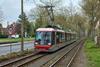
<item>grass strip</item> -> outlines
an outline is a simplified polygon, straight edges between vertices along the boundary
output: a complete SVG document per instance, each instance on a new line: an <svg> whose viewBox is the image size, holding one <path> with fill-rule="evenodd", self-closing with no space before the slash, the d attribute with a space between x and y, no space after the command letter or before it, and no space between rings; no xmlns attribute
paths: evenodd
<svg viewBox="0 0 100 67"><path fill-rule="evenodd" d="M0 42L20 42L21 40L21 38L0 38ZM24 41L31 41L35 38L24 38Z"/></svg>
<svg viewBox="0 0 100 67"><path fill-rule="evenodd" d="M90 40L92 39L87 39L87 41L85 43L85 50L86 56L88 60L88 67L100 67L100 48L97 48L94 42L95 41Z"/></svg>

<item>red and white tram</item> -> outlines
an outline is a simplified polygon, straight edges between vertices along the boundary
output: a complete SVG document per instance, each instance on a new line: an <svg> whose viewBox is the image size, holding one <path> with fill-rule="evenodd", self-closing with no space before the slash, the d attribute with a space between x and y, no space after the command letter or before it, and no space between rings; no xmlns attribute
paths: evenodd
<svg viewBox="0 0 100 67"><path fill-rule="evenodd" d="M35 48L41 51L45 51L45 52L51 49L53 49L58 46L61 46L61 44L68 40L71 40L73 38L70 36L74 35L72 33L68 33L62 30L51 28L39 28L36 30L35 43L34 41L35 47Z"/></svg>

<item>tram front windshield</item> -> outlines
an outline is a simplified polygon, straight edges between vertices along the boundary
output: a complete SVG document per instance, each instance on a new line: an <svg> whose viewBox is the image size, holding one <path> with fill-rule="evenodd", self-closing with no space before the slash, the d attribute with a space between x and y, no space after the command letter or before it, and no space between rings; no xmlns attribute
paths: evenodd
<svg viewBox="0 0 100 67"><path fill-rule="evenodd" d="M37 33L36 31L36 40L39 44L43 45L47 45L47 44L51 43L51 32L42 32L38 31Z"/></svg>

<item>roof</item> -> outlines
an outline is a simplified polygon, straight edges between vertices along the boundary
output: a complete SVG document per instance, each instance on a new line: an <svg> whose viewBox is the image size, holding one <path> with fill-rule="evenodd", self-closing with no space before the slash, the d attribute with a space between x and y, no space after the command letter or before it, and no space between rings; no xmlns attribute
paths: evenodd
<svg viewBox="0 0 100 67"><path fill-rule="evenodd" d="M54 31L63 32L65 31L57 29L51 28L39 28L35 31Z"/></svg>

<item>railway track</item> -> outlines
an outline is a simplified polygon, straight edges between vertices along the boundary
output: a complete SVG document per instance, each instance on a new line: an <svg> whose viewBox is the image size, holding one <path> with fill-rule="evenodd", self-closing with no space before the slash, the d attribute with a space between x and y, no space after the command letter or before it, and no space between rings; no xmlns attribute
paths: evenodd
<svg viewBox="0 0 100 67"><path fill-rule="evenodd" d="M44 54L39 54L39 52L34 52L34 53L26 56L15 59L11 61L11 60L8 62L4 62L0 63L0 67L18 67L24 64L32 61L33 60L39 59L40 58L46 55Z"/></svg>
<svg viewBox="0 0 100 67"><path fill-rule="evenodd" d="M27 56L21 57L23 58L16 59L10 62L6 63L0 63L0 67L32 67L36 66L34 67L56 67L54 66L59 67L55 65L59 65L57 63L67 54L71 52L73 48L74 49L77 45L77 44L82 43L78 41L74 43L72 44L74 45L71 45L63 49L62 50L52 54L39 54L39 52L35 52L34 54L31 54ZM71 63L74 58L70 61L69 66ZM38 63L41 61L43 63ZM30 63L32 63L32 65L30 66ZM75 56L74 54L73 58ZM65 51L66 49L66 53ZM77 51L78 53L78 50ZM60 54L61 53L63 54Z"/></svg>
<svg viewBox="0 0 100 67"><path fill-rule="evenodd" d="M66 55L67 52L67 54L70 53L75 47L79 46L77 44L81 43L78 41L68 46L63 49L58 51L55 53L46 55L46 56L41 57L41 58L34 61L34 60L25 64L24 64L19 67L53 67L59 62L57 61L61 61L59 60L64 56L62 55ZM63 67L61 66L56 66L59 67ZM66 52L65 53L65 51L66 51Z"/></svg>
<svg viewBox="0 0 100 67"><path fill-rule="evenodd" d="M84 41L83 40L81 41L75 44L77 45L74 46L69 50L64 53L63 52L60 56L59 54L59 57L57 57L53 58L46 63L41 66L42 67L71 67L69 66L73 63L72 62L74 59L76 55L82 46L82 45Z"/></svg>
<svg viewBox="0 0 100 67"><path fill-rule="evenodd" d="M28 66L30 62L34 62L32 63L39 61L37 60L41 60L41 58L45 58L46 57L50 55L50 54L45 53L44 56L40 57L40 58L36 58L36 60L32 60L28 62L28 61L25 63L19 65L18 67L31 67L29 66ZM34 67L33 65L32 67ZM36 67L38 67L37 65ZM72 43L71 42L71 44L72 44ZM40 66L41 66L41 65L40 64Z"/></svg>

